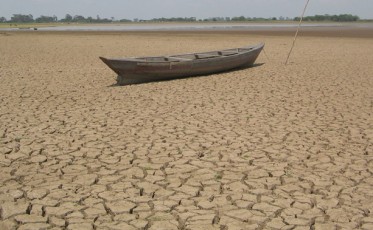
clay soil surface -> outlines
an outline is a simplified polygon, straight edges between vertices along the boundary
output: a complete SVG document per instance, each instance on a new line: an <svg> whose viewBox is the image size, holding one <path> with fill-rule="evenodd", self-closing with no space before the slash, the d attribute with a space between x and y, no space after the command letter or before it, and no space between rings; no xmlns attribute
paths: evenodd
<svg viewBox="0 0 373 230"><path fill-rule="evenodd" d="M1 32L0 40L0 229L252 229L373 229L373 36L371 30L339 31L305 31L301 33L288 65L283 65L293 40L291 32L238 32L105 32ZM253 44L265 41L266 46L253 68L201 77L126 86L115 86L115 74L100 61L98 57L145 56L217 50Z"/></svg>

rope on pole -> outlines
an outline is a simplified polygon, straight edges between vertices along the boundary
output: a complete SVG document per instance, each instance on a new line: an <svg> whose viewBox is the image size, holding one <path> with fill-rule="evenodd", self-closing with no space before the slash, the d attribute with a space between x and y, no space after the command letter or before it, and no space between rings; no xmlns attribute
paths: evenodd
<svg viewBox="0 0 373 230"><path fill-rule="evenodd" d="M263 46L263 51L268 61L270 61L270 59L268 55L267 55L265 50Z"/></svg>
<svg viewBox="0 0 373 230"><path fill-rule="evenodd" d="M298 25L296 33L294 37L293 43L288 55L286 60L285 65L287 65L289 59L293 49L295 45L295 44L298 34L301 24L303 20L304 15L305 13L310 0L307 0L307 1L302 14Z"/></svg>

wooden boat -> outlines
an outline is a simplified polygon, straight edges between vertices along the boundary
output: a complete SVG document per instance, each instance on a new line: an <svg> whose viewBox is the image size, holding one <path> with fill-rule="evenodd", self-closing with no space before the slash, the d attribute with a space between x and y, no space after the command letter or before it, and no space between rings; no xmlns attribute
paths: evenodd
<svg viewBox="0 0 373 230"><path fill-rule="evenodd" d="M153 81L166 80L192 76L205 75L241 68L252 66L265 45L262 43L257 45L225 50L205 52L201 53L193 53L174 55L151 57L121 58L108 58L100 57L100 59L114 71L118 74L117 83L120 85L132 84Z"/></svg>

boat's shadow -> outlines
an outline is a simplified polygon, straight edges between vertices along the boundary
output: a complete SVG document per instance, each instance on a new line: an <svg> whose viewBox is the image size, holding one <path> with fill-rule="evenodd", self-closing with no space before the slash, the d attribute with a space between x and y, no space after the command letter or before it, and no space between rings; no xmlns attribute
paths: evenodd
<svg viewBox="0 0 373 230"><path fill-rule="evenodd" d="M211 77L211 75L219 76L219 75L227 73L241 71L246 69L258 67L264 65L264 63L256 63L250 66L237 68L232 70L228 70L221 72L212 74L204 75L198 75L192 76L182 77L171 79L158 80L148 81L143 81L133 82L126 84L120 84L116 83L108 86L109 87L115 87L132 85L147 84L157 82L162 82L173 81L181 79L192 78L207 77Z"/></svg>

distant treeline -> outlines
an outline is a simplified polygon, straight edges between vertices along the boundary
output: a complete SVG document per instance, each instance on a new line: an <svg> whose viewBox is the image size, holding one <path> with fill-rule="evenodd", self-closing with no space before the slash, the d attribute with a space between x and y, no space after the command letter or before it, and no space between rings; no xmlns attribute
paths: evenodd
<svg viewBox="0 0 373 230"><path fill-rule="evenodd" d="M198 20L194 17L189 17L181 18L183 17L173 18L154 18L149 20L135 19L133 20L136 22L198 22L196 21L203 22L208 22L212 21L215 22L234 21L265 21L276 20L278 19L274 17L270 18L260 18L252 17L254 18L241 16L239 17L212 17L204 19L198 19ZM280 17L279 20L293 20L290 18L286 18Z"/></svg>
<svg viewBox="0 0 373 230"><path fill-rule="evenodd" d="M361 19L357 16L349 14L331 15L325 14L327 15L320 15L308 16L303 18L304 21L325 21L342 22L349 22L358 21ZM293 19L296 21L299 21L300 19L301 18L297 17Z"/></svg>
<svg viewBox="0 0 373 230"><path fill-rule="evenodd" d="M73 23L99 23L122 22L187 22L206 21L204 22L212 21L216 22L231 21L236 21L240 22L249 21L261 21L290 20L299 21L300 17L290 18L286 17L281 17L261 18L240 16L238 17L215 17L204 19L198 19L194 17L190 17L156 18L148 20L138 19L131 20L127 19L123 19L117 20L113 17L109 18L101 18L97 14L96 18L90 17L86 17L79 15L73 16L67 13L64 18L58 20L57 16L41 16L35 19L31 14L26 15L20 14L14 14L9 21L4 17L0 17L0 23L30 23L34 22L39 23L50 23L54 22ZM305 21L326 21L345 22L360 21L359 17L349 14L333 15L322 15L308 16L303 19Z"/></svg>
<svg viewBox="0 0 373 230"><path fill-rule="evenodd" d="M90 23L104 23L113 22L114 18L109 19L105 18L100 18L97 14L96 18L89 17L85 18L84 16L78 15L73 16L69 14L66 14L65 18L58 20L57 16L43 16L43 15L35 19L34 19L33 15L29 14L28 15L18 14L13 14L13 15L10 20L8 20L4 17L0 17L0 22L15 23L34 23L32 22L41 23L62 22L66 22L71 23L69 22ZM126 22L132 20L122 19L124 20L119 20Z"/></svg>

